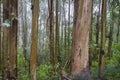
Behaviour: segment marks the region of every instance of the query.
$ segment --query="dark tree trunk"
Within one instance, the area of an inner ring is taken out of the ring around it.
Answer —
[[[93,3],[92,3],[91,16],[91,24],[89,32],[89,46],[90,44],[89,51],[89,69],[90,69],[92,62],[92,54],[93,52],[91,44],[92,46],[92,42],[93,38],[92,39],[93,35],[92,36],[93,32],[93,28],[92,23],[93,23],[92,18],[93,20],[93,13],[92,15],[93,11]]]
[[[97,17],[96,30],[96,42],[95,55],[95,60],[97,60],[98,62],[99,50],[99,39],[100,27],[100,10],[101,4],[101,0],[99,0],[99,9]]]
[[[99,66],[98,73],[98,77],[101,78],[103,77],[104,64],[104,60],[105,48],[105,33],[106,29],[105,31],[106,25],[106,0],[103,0],[102,3],[102,9],[101,22],[101,45],[99,59]]]

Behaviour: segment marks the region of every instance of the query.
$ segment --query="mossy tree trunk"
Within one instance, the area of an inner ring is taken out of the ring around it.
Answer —
[[[37,53],[37,49],[38,35],[38,24],[39,10],[39,0],[33,0],[32,9],[32,42],[31,47],[30,60],[30,80],[37,80],[36,77],[36,59],[37,55],[36,57]]]

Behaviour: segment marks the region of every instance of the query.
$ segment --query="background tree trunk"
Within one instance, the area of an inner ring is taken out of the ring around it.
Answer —
[[[92,64],[92,56],[93,50],[92,49],[93,37],[92,39],[93,35],[92,36],[93,32],[93,24],[92,26],[93,22],[92,20],[93,18],[93,1],[92,3],[91,16],[91,24],[89,32],[89,46],[90,44],[89,51],[89,70]]]
[[[59,5],[58,0],[56,0],[56,38],[55,43],[56,41],[55,47],[56,45],[55,50],[55,58],[58,58],[59,48],[59,31],[58,18],[58,7]],[[58,59],[55,59],[55,60],[57,64]]]
[[[95,53],[95,58],[98,62],[99,57],[98,59],[99,53],[99,39],[100,27],[100,16],[101,4],[101,0],[99,0],[99,9],[97,17],[96,28],[96,47],[95,51],[96,55]]]
[[[55,51],[54,47],[55,49],[54,45],[54,41],[55,43],[54,38],[54,9],[53,0],[48,0],[48,3],[49,7],[48,5],[49,9],[49,15],[50,21],[49,19],[50,31],[49,39],[50,45],[50,62],[53,68],[52,72],[51,70],[52,74],[54,74],[55,68],[54,70],[55,64],[55,53],[54,49]]]
[[[117,29],[118,27],[116,36],[117,38],[117,44],[119,42],[119,38],[120,28],[120,9],[119,11],[119,17],[118,21],[118,25]]]
[[[1,41],[2,37],[1,39],[1,32],[2,34],[1,29],[1,17],[0,20],[0,64],[2,64],[2,45]],[[2,72],[2,65],[0,65],[0,76]],[[1,14],[1,2],[0,4],[0,16]]]
[[[99,64],[98,77],[101,78],[102,78],[103,73],[104,61],[105,47],[105,33],[106,29],[105,31],[106,25],[106,0],[102,0],[102,9],[101,22],[101,45],[99,59]]]

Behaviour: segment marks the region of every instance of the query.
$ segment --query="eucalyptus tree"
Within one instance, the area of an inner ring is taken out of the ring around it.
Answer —
[[[2,40],[3,46],[2,45],[3,54],[2,52],[3,56],[2,54],[3,62],[2,66],[3,74],[2,72],[3,77],[2,75],[3,80],[10,79],[17,79],[17,37],[18,21],[18,7],[17,9],[18,5],[18,0],[9,0],[11,1],[4,0],[3,3],[3,23],[7,23],[6,22],[10,25],[8,26],[3,26],[3,36]]]
[[[31,47],[30,60],[30,80],[36,80],[36,61],[37,55],[36,57],[37,53],[37,44],[38,40],[37,42],[38,38],[38,24],[39,10],[39,0],[32,0],[32,5],[33,3],[32,8],[32,42]]]
[[[101,45],[99,59],[99,63],[98,76],[100,78],[102,78],[103,74],[104,66],[104,61],[105,47],[105,35],[106,29],[105,31],[106,27],[106,0],[102,0],[102,6],[101,19]]]
[[[73,36],[72,40],[73,38],[72,49],[72,60],[71,75],[72,75],[74,79],[85,80],[90,80],[90,74],[88,66],[88,62],[89,60],[88,55],[89,57],[88,52],[88,41],[89,29],[91,21],[91,14],[92,4],[92,0],[75,0],[74,3],[74,19],[73,32]]]

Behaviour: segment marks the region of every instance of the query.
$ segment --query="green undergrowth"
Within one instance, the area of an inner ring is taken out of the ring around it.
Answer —
[[[112,58],[110,60],[107,58],[106,57],[105,55],[104,64],[105,62],[104,66],[104,70],[103,77],[108,80],[120,80],[120,43],[116,44],[114,44],[112,48]],[[95,60],[92,64],[91,70],[91,74],[94,79],[97,79],[98,77],[98,62],[96,61]]]

